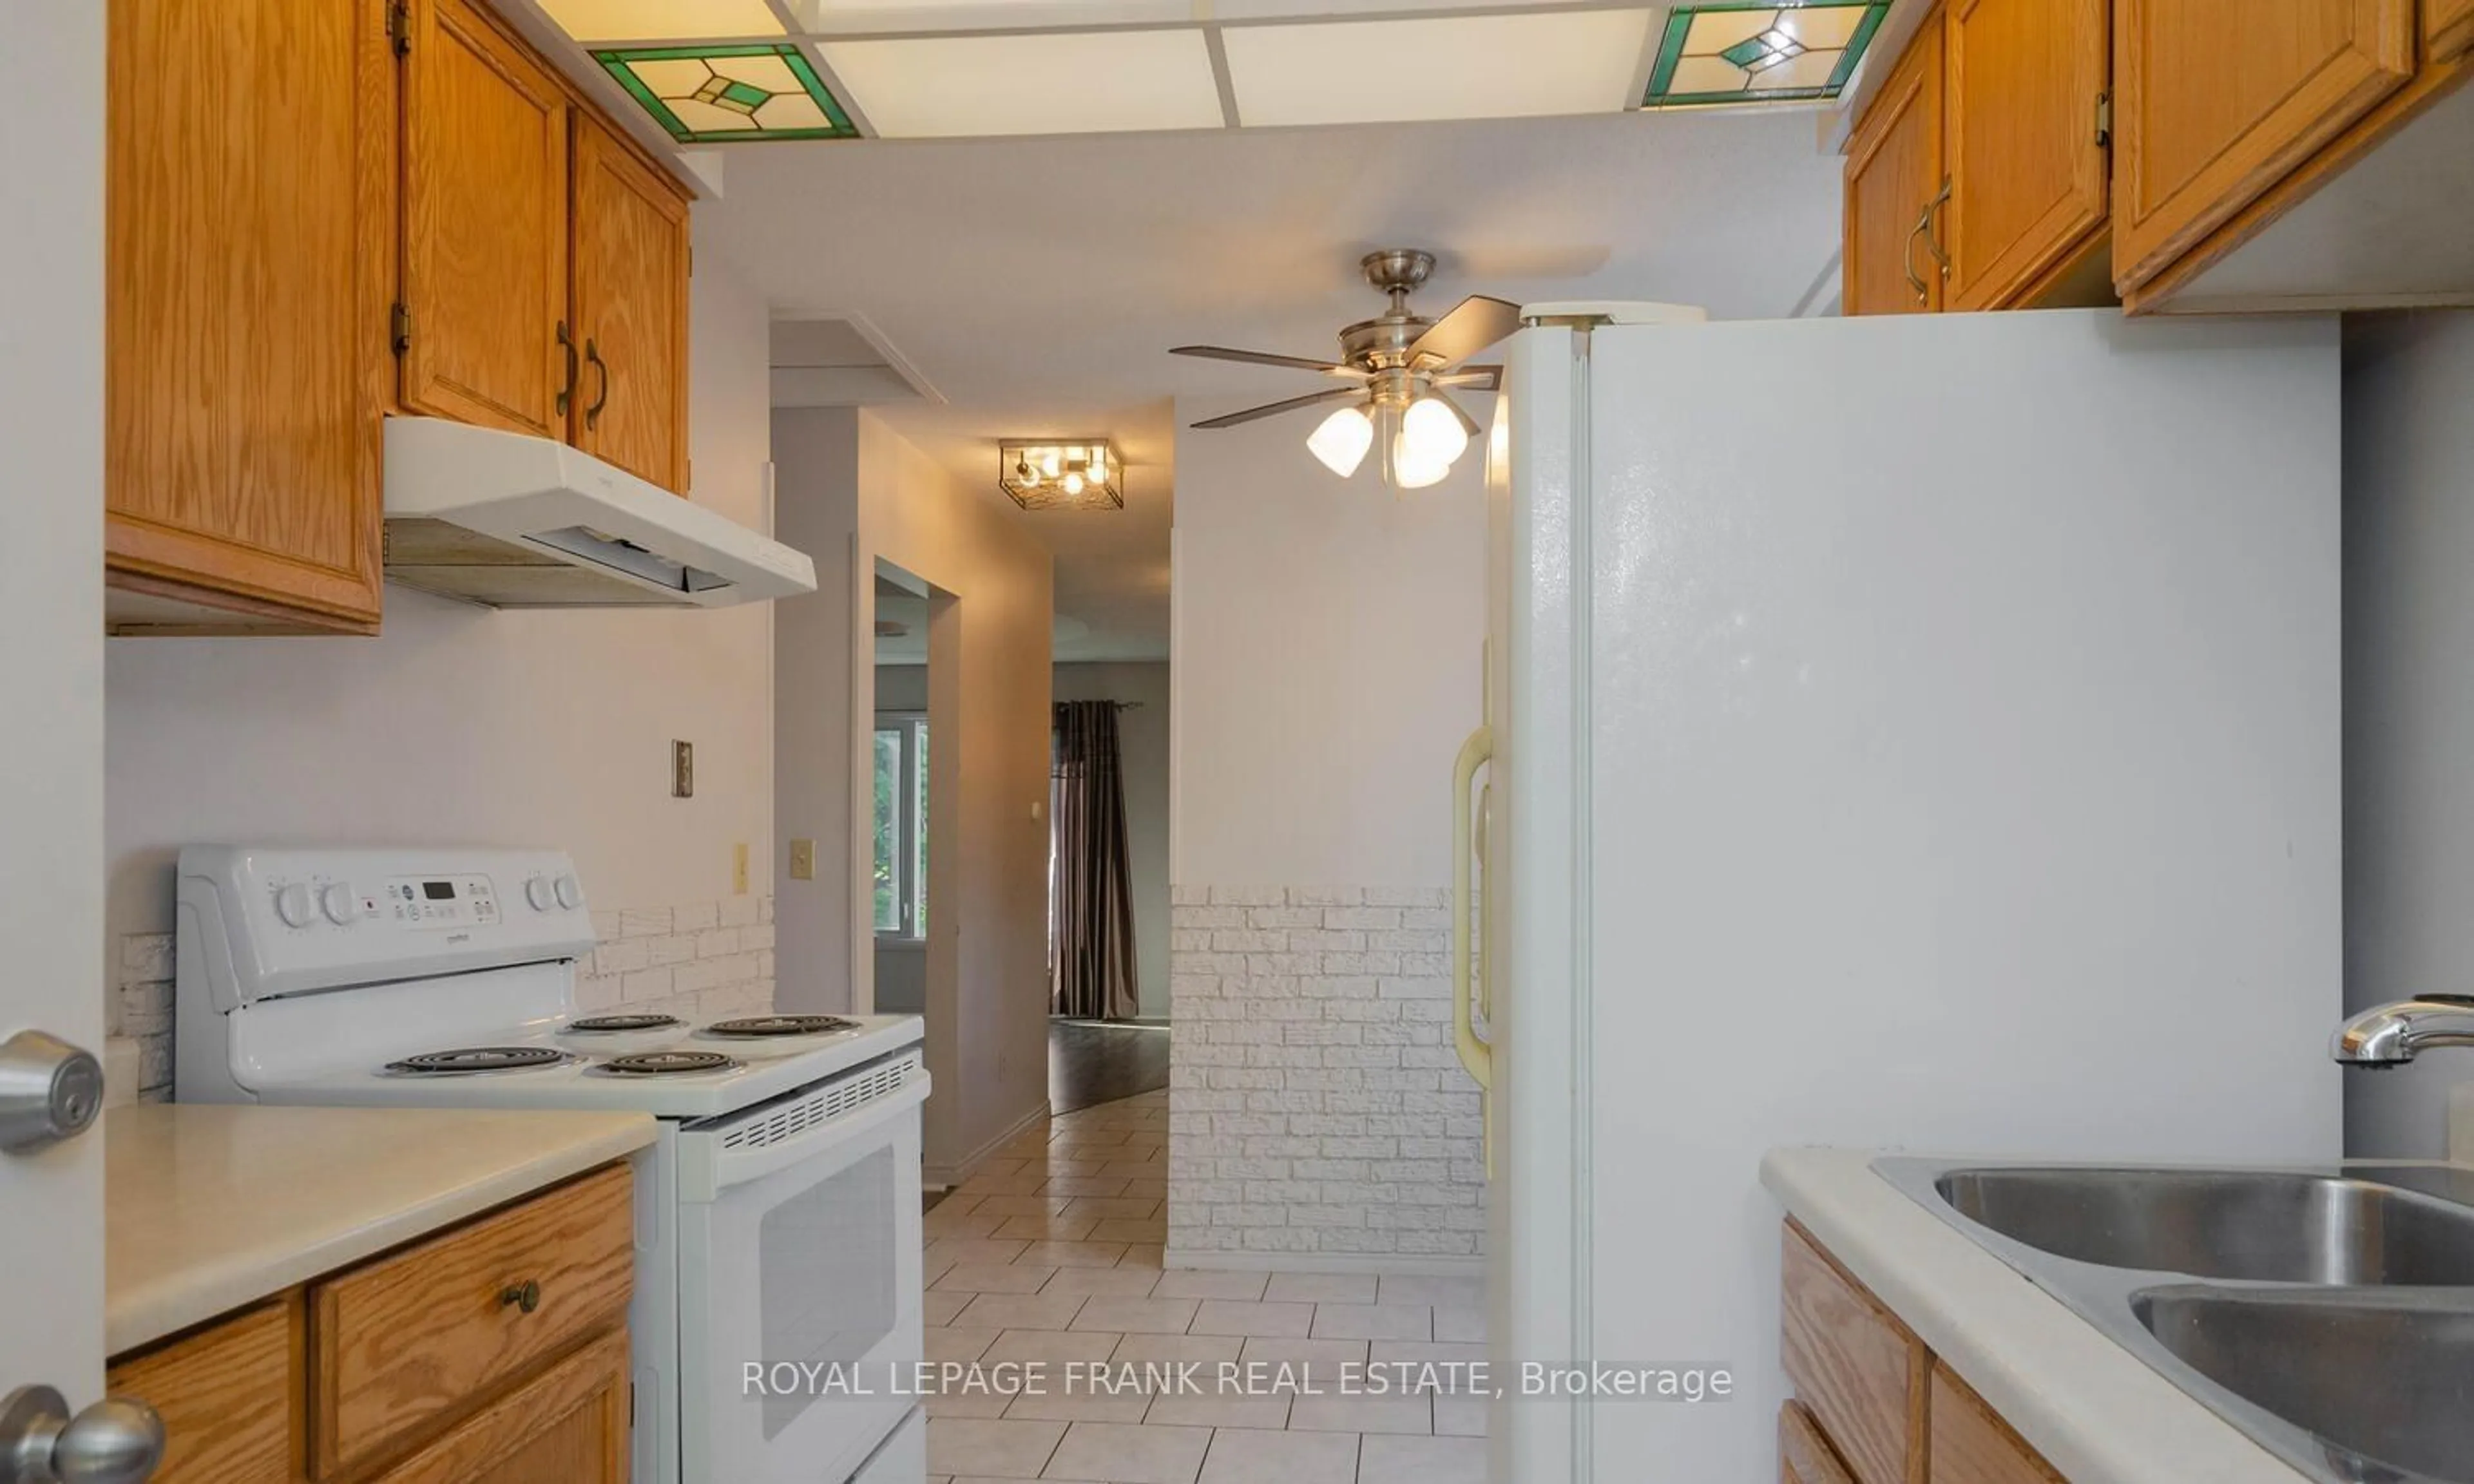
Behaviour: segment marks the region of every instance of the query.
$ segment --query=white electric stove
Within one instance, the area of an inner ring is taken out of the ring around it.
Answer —
[[[575,962],[595,945],[582,889],[563,853],[493,850],[322,850],[190,847],[179,861],[175,1097],[181,1101],[643,1111],[662,1120],[660,1137],[638,1169],[638,1284],[631,1318],[636,1376],[635,1477],[649,1484],[893,1484],[924,1478],[916,1412],[889,1384],[922,1358],[919,1109],[928,1092],[917,1017],[755,1016],[701,1023],[652,1012],[584,1013],[575,1005]],[[874,1392],[750,1396],[741,1387],[748,1367],[787,1362],[833,1369]]]

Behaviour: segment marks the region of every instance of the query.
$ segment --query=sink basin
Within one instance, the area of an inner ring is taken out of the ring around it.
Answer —
[[[2331,1446],[2326,1462],[2344,1480],[2474,1480],[2474,1308],[2438,1309],[2399,1295],[2280,1295],[2175,1287],[2134,1295],[2132,1308],[2140,1323],[2167,1352],[2225,1390]]]
[[[2474,1208],[2341,1173],[2082,1168],[1960,1168],[1940,1175],[1932,1187],[1951,1209],[1968,1220],[2041,1252],[2094,1264],[2223,1280],[2358,1286],[2474,1285]]]

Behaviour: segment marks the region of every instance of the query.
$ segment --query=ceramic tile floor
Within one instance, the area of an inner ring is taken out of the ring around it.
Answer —
[[[929,1484],[1043,1480],[1091,1484],[1481,1484],[1485,1476],[1485,1401],[1448,1391],[1453,1371],[1419,1368],[1485,1359],[1481,1288],[1474,1279],[1162,1270],[1168,1095],[1155,1091],[1061,1115],[1008,1146],[926,1215],[927,1356],[980,1369],[929,1402]],[[1413,1395],[1343,1395],[1343,1365],[1370,1366],[1387,1375],[1444,1383]],[[1176,1362],[1196,1362],[1182,1385],[1166,1381]],[[1243,1367],[1228,1383],[1222,1363]]]

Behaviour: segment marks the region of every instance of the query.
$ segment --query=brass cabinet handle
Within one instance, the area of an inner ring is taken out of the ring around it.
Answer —
[[[1937,222],[1939,212],[1952,200],[1953,188],[1951,180],[1946,178],[1937,193],[1926,205],[1920,225],[1927,250],[1938,265],[1940,275],[1947,279],[1951,271],[1951,260],[1940,242]]]
[[[597,425],[597,419],[608,402],[610,386],[610,370],[607,362],[600,358],[595,341],[588,337],[585,343],[585,358],[587,363],[596,369],[599,374],[599,381],[595,399],[585,410],[586,428],[593,429]]]
[[[565,352],[566,375],[564,384],[556,395],[555,408],[558,415],[564,417],[569,411],[576,386],[579,371],[576,346],[567,323],[561,320],[556,327],[556,341]]]
[[[1926,281],[1918,275],[1912,260],[1913,249],[1917,238],[1927,230],[1931,208],[1927,206],[1911,228],[1903,246],[1903,270],[1906,280],[1915,293],[1917,304],[1924,305],[1929,303],[1929,288]]]
[[[502,1288],[498,1296],[501,1306],[515,1306],[527,1315],[537,1311],[543,1295],[538,1281],[527,1280],[520,1283],[512,1283]]]

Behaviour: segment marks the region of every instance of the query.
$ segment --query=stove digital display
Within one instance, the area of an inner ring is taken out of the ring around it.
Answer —
[[[422,884],[423,895],[429,900],[452,900],[456,894],[455,887],[451,882],[442,881],[426,881]]]

